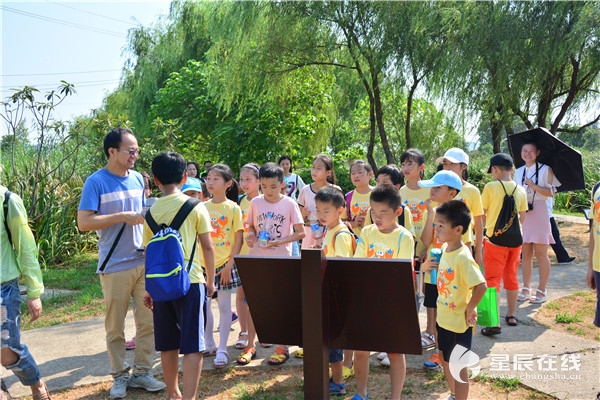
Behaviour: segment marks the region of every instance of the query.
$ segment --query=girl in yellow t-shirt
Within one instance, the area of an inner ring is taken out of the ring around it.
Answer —
[[[212,228],[211,237],[214,246],[215,256],[215,287],[218,292],[217,300],[219,309],[220,321],[219,331],[220,335],[219,344],[214,362],[215,368],[224,368],[228,365],[227,352],[227,345],[232,321],[231,314],[231,297],[234,290],[241,285],[240,279],[235,266],[234,256],[240,253],[243,241],[243,227],[241,210],[236,201],[238,197],[238,187],[236,182],[233,178],[233,172],[229,167],[223,164],[216,164],[209,170],[206,180],[207,188],[213,198],[205,204],[210,216]],[[205,333],[205,340],[207,349],[211,349],[210,344],[213,343],[214,349],[213,326],[213,318],[207,318]],[[211,312],[211,299],[207,301],[207,317]]]
[[[370,184],[374,174],[373,169],[368,163],[362,160],[356,160],[351,164],[350,171],[351,180],[355,187],[355,189],[347,193],[345,197],[346,201],[346,214],[348,223],[350,227],[357,236],[360,236],[360,232],[365,225],[365,221],[368,213],[370,201],[370,194],[373,188]]]

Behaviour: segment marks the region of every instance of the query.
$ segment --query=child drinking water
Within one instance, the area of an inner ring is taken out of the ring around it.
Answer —
[[[350,177],[355,189],[347,193],[345,197],[346,201],[346,210],[347,220],[351,228],[356,235],[360,237],[360,232],[364,226],[368,211],[370,194],[374,187],[369,184],[373,176],[373,168],[366,162],[362,160],[356,160],[351,164],[350,171]]]
[[[320,154],[314,158],[311,170],[311,176],[314,182],[306,186],[302,189],[298,198],[298,202],[304,221],[304,228],[305,236],[302,242],[302,249],[313,248],[320,248],[324,232],[324,228],[318,221],[316,214],[316,207],[314,199],[317,192],[322,188],[326,186],[334,186],[341,190],[336,184],[337,180],[333,169],[334,165],[332,158],[328,155]]]
[[[238,188],[233,176],[233,171],[225,164],[216,164],[209,170],[206,180],[207,188],[213,198],[205,204],[210,216],[212,228],[211,237],[215,250],[215,288],[218,292],[217,300],[219,308],[220,321],[219,330],[219,344],[214,361],[215,368],[223,368],[228,365],[227,346],[232,321],[231,314],[231,294],[241,283],[235,265],[234,256],[239,253],[243,243],[243,227],[241,209],[231,198],[237,199]],[[207,351],[211,351],[211,343],[214,349],[213,326],[214,322],[212,318],[207,318],[205,333],[205,340],[207,344]],[[211,299],[208,298],[207,313],[211,312]]]

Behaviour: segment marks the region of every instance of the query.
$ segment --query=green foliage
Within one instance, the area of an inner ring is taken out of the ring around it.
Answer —
[[[578,313],[573,314],[566,312],[562,313],[557,313],[555,317],[555,321],[558,323],[569,324],[578,322],[582,322],[582,320]]]
[[[325,89],[327,82],[318,70],[300,70],[288,75],[286,83],[289,87],[284,97],[273,99],[268,98],[247,103],[242,110],[234,105],[229,114],[219,112],[216,101],[207,90],[207,67],[204,63],[190,60],[187,65],[178,72],[172,73],[164,88],[160,89],[151,108],[153,134],[144,138],[151,140],[158,149],[179,151],[190,160],[208,159],[221,160],[236,170],[244,164],[251,161],[262,163],[276,159],[282,154],[288,154],[294,158],[314,153],[325,146],[327,138],[328,111],[331,103]]]

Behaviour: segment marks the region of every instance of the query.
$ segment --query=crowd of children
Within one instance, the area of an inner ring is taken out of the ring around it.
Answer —
[[[524,189],[510,178],[515,166],[510,155],[500,153],[491,157],[489,170],[494,180],[487,184],[481,194],[475,186],[467,182],[469,157],[462,149],[452,148],[436,161],[441,166],[431,179],[424,180],[425,158],[418,149],[409,149],[401,155],[401,166],[387,165],[379,169],[373,186],[374,170],[368,163],[358,160],[350,165],[350,176],[354,189],[345,195],[337,184],[331,157],[321,154],[314,158],[311,170],[312,183],[306,184],[292,170],[292,158],[283,155],[278,163],[244,164],[239,173],[239,187],[229,166],[217,164],[209,168],[202,181],[188,176],[199,174],[199,166],[193,162],[185,163],[179,155],[164,152],[153,160],[154,179],[163,194],[151,208],[153,214],[168,219],[167,202],[182,203],[185,198],[180,192],[202,198],[205,202],[182,235],[186,244],[197,236],[202,244],[193,265],[203,265],[204,275],[194,272],[193,283],[206,283],[208,299],[203,306],[206,313],[206,326],[192,349],[183,343],[188,327],[185,323],[177,328],[184,316],[181,310],[147,301],[154,308],[155,320],[170,327],[155,330],[157,348],[161,353],[169,397],[179,398],[173,353],[184,352],[184,398],[193,393],[192,385],[199,379],[198,361],[204,355],[215,355],[214,366],[221,369],[229,364],[227,345],[231,324],[231,295],[237,290],[236,309],[240,324],[240,332],[235,347],[242,350],[236,361],[244,366],[256,357],[256,332],[235,264],[234,256],[248,254],[266,257],[299,255],[296,247],[301,241],[301,248],[321,248],[327,257],[394,258],[414,260],[414,270],[424,272],[423,290],[427,321],[421,340],[423,349],[435,347],[434,354],[423,363],[428,368],[443,367],[450,392],[448,399],[466,399],[469,387],[466,367],[460,373],[460,380],[452,376],[448,366],[451,352],[458,345],[470,349],[477,318],[476,307],[489,287],[495,287],[499,297],[501,280],[507,293],[508,307],[506,321],[509,326],[517,325],[516,305],[519,288],[517,272],[522,245],[500,246],[484,237],[484,221],[487,238],[503,233],[496,225],[501,218],[505,193],[514,195],[518,214],[514,221],[520,229],[527,210],[527,197]],[[355,375],[357,392],[353,400],[368,400],[369,351],[330,349],[329,358],[331,369],[330,394],[346,394],[345,380]],[[378,355],[384,365],[390,365],[391,399],[400,399],[406,373],[405,355],[391,352]],[[285,363],[290,356],[287,344],[277,344],[268,364],[277,365]],[[218,347],[213,338],[213,320],[210,306],[213,293],[218,303],[220,322]],[[599,258],[590,255],[589,285],[595,289],[600,267],[591,262]],[[482,335],[501,334],[500,325],[482,328]],[[198,299],[186,299],[185,304],[189,301],[195,308],[184,307],[186,313],[198,311]],[[177,166],[177,176],[166,176],[167,162]],[[598,235],[595,228],[590,239],[590,253]],[[176,340],[167,336],[174,329],[181,329]],[[191,323],[204,323],[202,315],[196,315]],[[443,255],[438,259],[432,256],[434,248]],[[600,204],[600,193],[594,193],[596,204]],[[149,231],[145,230],[144,243],[150,239]],[[295,355],[302,358],[303,352],[299,349]],[[553,195],[552,188],[542,193]]]

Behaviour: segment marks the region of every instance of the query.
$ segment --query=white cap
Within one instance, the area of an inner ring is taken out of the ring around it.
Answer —
[[[437,159],[438,164],[442,163],[445,158],[452,163],[462,163],[469,164],[469,156],[462,149],[458,148],[451,148],[445,152],[444,156]]]

